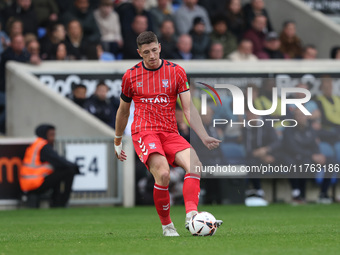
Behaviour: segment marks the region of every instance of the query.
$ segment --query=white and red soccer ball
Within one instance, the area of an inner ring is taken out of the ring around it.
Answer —
[[[217,225],[215,217],[210,213],[206,212],[199,212],[193,216],[192,217],[189,222],[189,230],[193,236],[211,236],[215,234],[217,229]]]

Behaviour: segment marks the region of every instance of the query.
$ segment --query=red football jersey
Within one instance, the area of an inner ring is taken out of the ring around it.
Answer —
[[[139,63],[125,73],[122,82],[122,93],[121,97],[124,101],[129,102],[133,100],[135,104],[134,119],[131,129],[131,133],[134,134],[143,131],[159,131],[178,132],[175,114],[176,104],[178,94],[189,90],[189,86],[186,74],[183,68],[176,64],[162,59],[162,63],[158,69],[149,69],[144,66],[143,62]]]

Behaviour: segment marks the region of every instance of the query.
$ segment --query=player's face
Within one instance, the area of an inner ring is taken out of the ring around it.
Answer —
[[[137,50],[140,56],[143,58],[144,64],[147,68],[154,69],[158,68],[161,63],[160,58],[161,47],[159,43],[153,42],[149,44],[144,44],[138,49]]]

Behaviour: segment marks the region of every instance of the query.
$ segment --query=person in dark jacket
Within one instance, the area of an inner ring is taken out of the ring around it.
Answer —
[[[11,60],[26,63],[31,61],[31,63],[36,63],[25,48],[25,44],[24,39],[22,35],[18,34],[18,35],[12,37],[10,46],[1,54],[0,69],[0,132],[5,133],[5,96],[6,84],[5,86],[6,76],[6,72],[5,68],[7,62]]]
[[[141,58],[137,51],[137,44],[136,40],[139,34],[147,30],[148,24],[148,20],[146,16],[142,15],[136,15],[131,26],[131,30],[127,31],[125,35],[124,41],[123,52],[123,59],[139,59]]]
[[[32,0],[34,9],[37,15],[37,18],[39,26],[46,26],[49,22],[53,22],[57,21],[58,17],[58,11],[59,13],[58,7],[55,1],[56,0]]]
[[[273,31],[267,34],[266,37],[264,44],[264,48],[263,51],[258,53],[257,55],[259,59],[285,59],[285,55],[281,52],[280,47],[280,41],[277,33]]]
[[[35,133],[38,137],[43,139],[47,141],[46,145],[44,145],[40,151],[40,162],[46,162],[52,166],[53,172],[45,177],[44,176],[44,181],[41,186],[36,189],[29,192],[29,193],[34,194],[40,194],[52,189],[53,191],[50,201],[50,207],[66,207],[71,193],[74,175],[79,174],[79,169],[77,165],[73,163],[68,161],[63,157],[60,156],[53,148],[54,143],[56,134],[54,125],[49,124],[41,124],[36,128]],[[61,183],[65,184],[61,189]],[[39,207],[38,203],[35,207]]]
[[[34,9],[32,5],[32,1],[30,0],[15,0],[17,1],[13,1],[12,5],[7,8],[2,12],[3,18],[3,26],[4,28],[8,20],[12,17],[21,20],[24,25],[23,34],[31,33],[36,34],[37,34],[38,24],[37,16]]]
[[[74,19],[69,22],[67,26],[67,36],[65,41],[68,55],[70,56],[70,59],[77,60],[85,59],[86,54],[86,50],[90,43],[85,39],[83,35],[83,31],[80,23],[78,20]]]
[[[116,8],[116,10],[118,13],[120,18],[121,30],[124,41],[125,42],[127,42],[128,38],[126,36],[131,33],[132,28],[132,24],[135,20],[136,16],[141,15],[146,17],[147,21],[147,28],[144,30],[153,31],[153,29],[152,16],[150,12],[145,9],[145,0],[134,0],[130,2],[123,3]]]
[[[176,50],[176,43],[175,26],[173,21],[171,20],[165,20],[162,24],[160,29],[160,33],[159,42],[161,45],[161,57],[164,59],[173,59],[173,54]]]
[[[84,40],[91,42],[96,42],[100,41],[101,37],[100,31],[97,25],[94,15],[93,10],[90,9],[89,2],[88,0],[75,0],[74,2],[74,6],[67,12],[61,17],[61,21],[63,22],[65,26],[72,20],[77,19],[81,24],[83,30],[83,34]]]
[[[193,44],[192,48],[192,52],[195,57],[195,59],[207,59],[209,49],[210,45],[210,37],[207,32],[206,34],[205,24],[203,18],[199,17],[196,17],[193,22],[193,26],[192,29],[189,34],[192,38]]]
[[[318,135],[309,122],[307,116],[303,114],[300,110],[296,109],[294,113],[294,118],[298,123],[297,127],[291,128],[287,128],[284,130],[283,141],[283,146],[285,153],[290,156],[290,159],[294,161],[294,165],[301,165],[304,167],[308,164],[319,164],[321,165],[334,163],[332,158],[328,158],[324,155],[320,153],[318,142]],[[305,187],[306,179],[299,178],[301,179],[291,179],[292,190],[293,203],[304,203],[305,197]],[[330,203],[331,201],[328,196],[327,192],[330,185],[330,180],[329,176],[326,176],[321,184],[319,202],[324,203]],[[303,169],[304,172],[309,169]]]
[[[246,28],[246,25],[242,8],[241,1],[239,0],[228,0],[226,6],[226,17],[228,29],[237,37],[238,41],[241,40],[243,34]]]
[[[277,152],[281,145],[281,143],[277,135],[275,130],[270,123],[263,121],[266,123],[261,127],[252,127],[248,125],[244,128],[242,133],[243,143],[245,147],[246,151],[247,161],[247,165],[252,166],[258,166],[262,164],[278,164],[280,160],[279,156]],[[255,178],[250,179],[254,188],[246,192],[247,197],[255,197],[264,198],[264,192],[261,187],[261,183],[259,178],[256,175]],[[246,120],[259,120],[259,122],[261,118],[250,111],[246,105]],[[260,123],[251,122],[252,126],[260,126]]]
[[[100,81],[97,86],[94,94],[85,102],[84,107],[87,111],[108,125],[112,126],[113,128],[113,116],[112,105],[110,101],[107,97],[107,94],[109,90],[109,87],[102,81]]]
[[[253,19],[257,16],[258,16],[262,15],[266,17],[266,32],[271,31],[273,30],[267,10],[265,8],[265,4],[263,0],[251,0],[251,2],[247,4],[243,7],[244,16],[246,21],[246,24],[248,29],[251,28]]]
[[[83,108],[87,98],[86,97],[87,88],[86,86],[82,84],[78,84],[72,83],[71,87],[72,91],[72,93],[66,96],[68,98],[80,107]]]

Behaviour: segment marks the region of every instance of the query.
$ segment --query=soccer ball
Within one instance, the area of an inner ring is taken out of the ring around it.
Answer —
[[[217,229],[217,225],[215,217],[211,214],[207,212],[199,212],[193,216],[192,217],[189,222],[189,230],[193,236],[210,236],[214,235]]]

